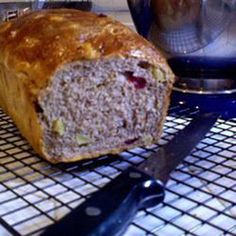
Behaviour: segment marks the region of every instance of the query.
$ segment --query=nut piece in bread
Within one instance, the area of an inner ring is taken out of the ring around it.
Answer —
[[[123,150],[142,145],[147,145],[158,141],[161,133],[169,102],[169,97],[173,82],[173,75],[165,60],[153,45],[112,18],[78,10],[60,9],[32,12],[17,19],[0,25],[0,106],[11,117],[22,134],[32,146],[37,153],[51,162],[68,162],[90,158],[109,153],[117,153]]]

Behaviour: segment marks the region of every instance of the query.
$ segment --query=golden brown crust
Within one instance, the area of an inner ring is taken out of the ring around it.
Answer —
[[[0,49],[2,57],[1,61],[10,68],[14,68],[15,72],[24,72],[35,75],[29,77],[27,84],[35,90],[32,95],[36,95],[39,89],[44,88],[48,82],[48,76],[53,74],[58,66],[69,62],[86,59],[96,59],[115,56],[116,57],[126,57],[131,56],[146,60],[153,64],[159,63],[164,60],[157,52],[153,45],[148,42],[138,35],[133,33],[129,28],[125,27],[118,22],[109,17],[100,16],[92,13],[66,9],[48,10],[33,12],[23,16],[12,23],[6,23],[5,29],[0,30]]]
[[[92,13],[66,9],[60,9],[58,10],[44,10],[27,14],[14,21],[1,24],[0,29],[0,106],[11,116],[23,135],[30,143],[37,152],[48,160],[52,161],[51,157],[48,157],[44,150],[42,142],[42,129],[39,123],[37,113],[35,106],[37,102],[40,91],[48,86],[56,70],[63,65],[75,61],[118,57],[122,58],[133,57],[150,63],[154,65],[160,65],[167,75],[171,84],[173,81],[172,73],[164,59],[151,43],[139,36],[123,25],[109,17],[100,16]],[[64,159],[60,161],[70,161],[91,157],[89,156],[81,156],[68,160]],[[101,152],[90,156],[97,156],[104,153]],[[114,150],[112,152],[116,153],[124,149]]]

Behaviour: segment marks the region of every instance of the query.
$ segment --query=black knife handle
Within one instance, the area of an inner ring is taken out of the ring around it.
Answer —
[[[163,201],[164,197],[164,188],[161,182],[159,182],[142,172],[132,167],[130,167],[116,178],[106,185],[105,187],[91,195],[90,198],[75,209],[61,220],[47,229],[42,235],[45,236],[98,236],[104,236],[121,235],[126,229],[133,219],[138,210],[143,208],[155,206]]]

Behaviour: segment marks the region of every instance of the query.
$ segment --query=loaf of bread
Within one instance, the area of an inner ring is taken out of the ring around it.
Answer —
[[[14,21],[2,23],[0,27],[0,107],[11,117],[21,133],[28,141],[37,153],[51,162],[68,162],[96,157],[103,154],[111,153],[115,154],[123,150],[143,145],[149,145],[158,141],[162,131],[163,122],[166,116],[173,79],[173,75],[165,60],[151,44],[128,28],[109,17],[92,13],[66,9],[59,9],[55,10],[46,10],[29,13]]]

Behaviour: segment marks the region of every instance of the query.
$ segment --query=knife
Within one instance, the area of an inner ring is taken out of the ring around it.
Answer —
[[[48,227],[42,235],[47,236],[107,236],[122,235],[132,221],[138,210],[145,208],[152,207],[160,203],[164,200],[165,191],[165,185],[170,177],[170,173],[177,167],[192,150],[204,137],[217,120],[218,115],[214,113],[203,113],[196,117],[167,144],[160,148],[137,167],[130,167],[124,171],[100,190],[94,193],[84,202],[55,224]]]

